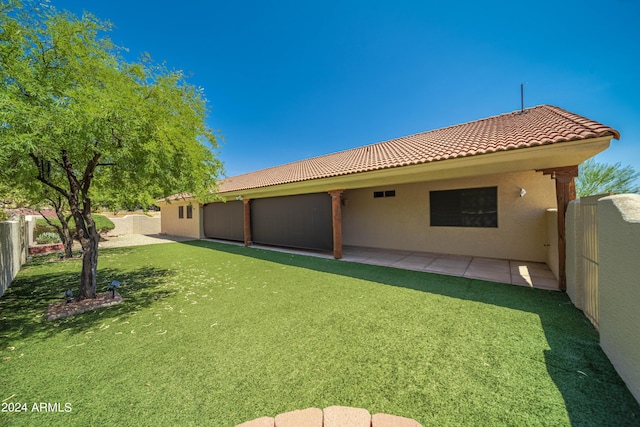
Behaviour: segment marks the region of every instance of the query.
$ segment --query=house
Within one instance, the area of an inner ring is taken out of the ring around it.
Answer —
[[[579,164],[607,148],[612,138],[619,139],[619,133],[612,128],[554,106],[542,105],[537,107],[312,158],[228,178],[220,183],[219,191],[226,201],[201,205],[186,194],[170,196],[161,203],[162,233],[199,238],[213,238],[260,244],[332,251],[335,258],[341,258],[343,245],[431,252],[544,262],[552,266],[563,290],[565,248],[564,215],[569,202],[575,198],[574,178]]]

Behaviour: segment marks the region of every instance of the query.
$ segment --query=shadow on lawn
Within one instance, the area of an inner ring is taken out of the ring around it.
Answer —
[[[541,290],[464,278],[412,271],[309,256],[305,256],[207,241],[191,241],[182,244],[251,257],[262,260],[339,275],[466,300],[474,301],[534,313],[539,316],[550,350],[543,350],[547,370],[563,397],[571,424],[575,426],[600,425],[633,426],[640,425],[640,406],[628,390],[600,347],[598,334],[581,312],[573,306],[565,293]]]
[[[46,312],[49,304],[63,300],[65,291],[70,288],[76,296],[78,292],[81,266],[80,260],[59,261],[68,265],[61,272],[42,274],[29,274],[29,265],[23,266],[23,272],[12,284],[8,291],[0,300],[0,348],[4,348],[16,335],[25,338],[45,339],[58,333],[63,329],[76,333],[83,333],[100,322],[111,313],[117,312],[119,317],[123,318],[173,293],[158,287],[165,283],[167,277],[175,275],[173,270],[145,267],[130,271],[108,268],[98,270],[97,284],[96,288],[98,293],[104,292],[114,279],[122,283],[120,292],[125,299],[124,303],[98,309],[69,317],[50,321],[46,321]],[[34,261],[35,265],[50,261],[52,256]]]

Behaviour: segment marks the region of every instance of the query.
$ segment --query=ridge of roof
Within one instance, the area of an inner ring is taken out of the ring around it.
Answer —
[[[226,178],[220,182],[219,193],[245,190],[382,169],[439,161],[450,159],[532,147],[610,135],[619,140],[619,131],[584,117],[551,105],[540,105],[522,110],[518,110],[477,120],[410,135],[278,165]]]

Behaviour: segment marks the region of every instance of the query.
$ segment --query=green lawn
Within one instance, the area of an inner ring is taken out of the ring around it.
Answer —
[[[101,251],[98,286],[101,291],[114,279],[122,281],[123,304],[52,322],[44,320],[47,304],[61,299],[65,289],[78,287],[80,261],[49,262],[37,261],[25,266],[0,302],[0,401],[28,403],[27,413],[0,413],[0,425],[167,425],[231,426],[258,417],[309,407],[350,406],[414,418],[425,426],[532,425],[640,425],[640,409],[598,345],[598,334],[564,294],[473,280],[198,241]],[[38,402],[70,404],[71,412],[32,412]]]

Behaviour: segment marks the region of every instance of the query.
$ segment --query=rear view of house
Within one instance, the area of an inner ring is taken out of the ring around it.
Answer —
[[[537,107],[295,162],[228,178],[220,183],[220,194],[226,201],[203,205],[184,194],[169,197],[161,202],[163,233],[200,238],[213,238],[260,244],[332,251],[335,258],[341,258],[343,245],[501,258],[548,263],[559,279],[561,289],[564,284],[564,214],[569,201],[575,198],[574,178],[579,164],[607,148],[613,138],[619,139],[619,133],[612,128],[554,106],[544,105]],[[557,208],[557,214],[549,215],[548,210]]]

